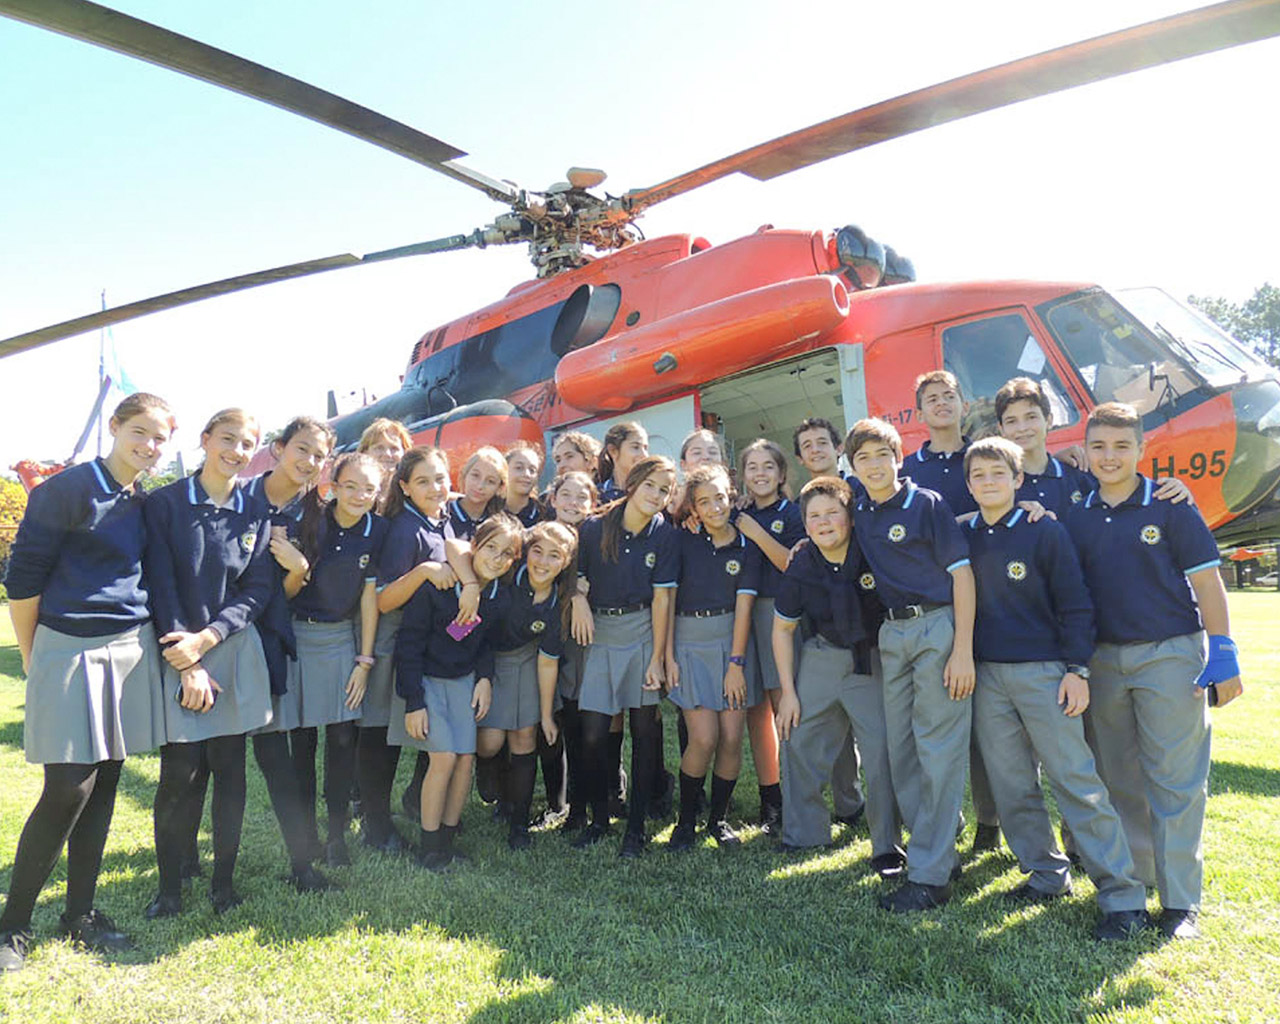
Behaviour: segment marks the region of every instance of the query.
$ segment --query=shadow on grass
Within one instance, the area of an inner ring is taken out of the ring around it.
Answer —
[[[1214,760],[1211,765],[1209,785],[1211,794],[1219,794],[1228,792],[1247,795],[1280,796],[1280,770],[1261,766]]]

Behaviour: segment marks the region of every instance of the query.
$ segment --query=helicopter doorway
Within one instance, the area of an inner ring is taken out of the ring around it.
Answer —
[[[788,479],[795,493],[809,477],[794,454],[793,430],[804,418],[819,417],[831,420],[842,438],[851,423],[866,415],[860,344],[825,349],[720,380],[704,387],[699,394],[702,422],[723,436],[727,446],[726,457],[736,469],[738,453],[753,440],[762,436],[779,444],[789,462]]]

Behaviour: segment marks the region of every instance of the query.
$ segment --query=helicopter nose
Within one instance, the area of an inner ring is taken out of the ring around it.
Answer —
[[[1236,424],[1236,445],[1234,455],[1222,483],[1223,500],[1234,515],[1251,508],[1275,490],[1280,480],[1280,381],[1264,380],[1239,386],[1231,392]]]

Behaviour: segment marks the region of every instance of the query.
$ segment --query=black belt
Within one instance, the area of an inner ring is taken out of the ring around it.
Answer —
[[[886,610],[886,617],[891,621],[906,620],[922,617],[926,614],[947,606],[942,604],[932,603],[912,604]]]
[[[648,601],[644,601],[630,605],[619,607],[594,609],[594,614],[610,617],[615,617],[650,608],[652,602]]]
[[[707,618],[719,616],[732,613],[736,610],[734,606],[712,609],[707,609],[687,611],[679,611],[676,613],[678,617],[701,618]]]

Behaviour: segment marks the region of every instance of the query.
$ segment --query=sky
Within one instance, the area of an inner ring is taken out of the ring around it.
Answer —
[[[115,0],[116,8],[285,72],[398,119],[467,151],[463,164],[532,189],[544,188],[575,164],[606,169],[605,189],[617,195],[822,119],[984,67],[1185,9],[1189,0],[1085,0],[1069,5],[983,0],[881,4],[720,0],[533,4],[496,0],[482,6],[391,0],[361,6],[334,0]],[[648,236],[686,232],[723,243],[763,225],[826,230],[854,222],[912,259],[922,281],[1020,278],[1160,285],[1180,298],[1192,293],[1242,300],[1264,281],[1280,283],[1280,206],[1275,200],[1274,99],[1280,92],[1280,42],[1272,39],[966,119],[763,182],[735,175],[652,208],[639,223]],[[97,310],[104,289],[110,306],[240,273],[343,252],[361,253],[472,230],[502,211],[493,201],[407,160],[272,107],[89,45],[0,18],[0,338]],[[111,332],[120,362],[136,385],[169,398],[181,424],[172,448],[193,452],[208,414],[228,404],[251,408],[270,429],[298,413],[324,414],[327,390],[393,391],[415,340],[428,330],[489,303],[532,273],[521,246],[413,258],[256,289],[123,324]],[[22,457],[66,458],[97,394],[97,334],[0,360],[0,471]]]

